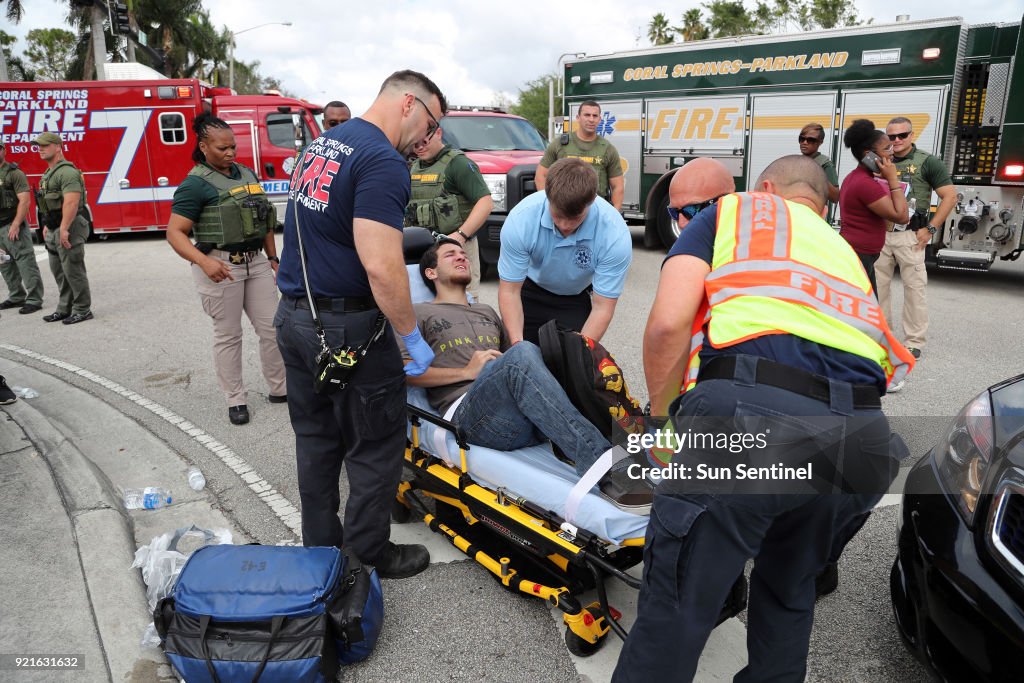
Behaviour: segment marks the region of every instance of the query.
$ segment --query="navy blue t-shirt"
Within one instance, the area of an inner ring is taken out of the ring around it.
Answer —
[[[284,232],[284,244],[277,281],[283,295],[299,298],[306,296],[295,231],[296,209],[300,223],[309,279],[314,296],[331,298],[365,296],[371,295],[368,279],[354,246],[353,223],[355,218],[368,219],[402,230],[405,208],[409,200],[411,183],[407,164],[378,127],[359,118],[354,118],[325,132],[305,149],[292,176]]]
[[[854,384],[876,384],[880,393],[885,393],[886,381],[884,372],[878,364],[864,357],[787,334],[770,334],[720,349],[712,346],[706,337],[700,353],[702,364],[717,356],[747,354],[765,358],[833,379]],[[717,223],[717,212],[713,209],[703,211],[687,224],[666,257],[665,261],[677,255],[691,255],[712,265]]]

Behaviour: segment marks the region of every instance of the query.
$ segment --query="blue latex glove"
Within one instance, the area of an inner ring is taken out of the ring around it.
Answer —
[[[434,352],[421,336],[418,327],[414,327],[413,331],[406,335],[401,336],[407,351],[411,358],[411,362],[405,364],[404,369],[407,376],[417,376],[421,375],[430,367],[431,363],[435,356]]]

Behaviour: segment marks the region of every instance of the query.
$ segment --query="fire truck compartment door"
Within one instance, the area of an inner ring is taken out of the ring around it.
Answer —
[[[260,157],[259,140],[256,133],[254,119],[240,120],[225,119],[235,136],[236,146],[236,155],[235,162],[253,169],[259,178],[261,174],[259,163]]]
[[[818,93],[791,93],[767,95],[753,95],[752,100],[752,117],[749,153],[746,177],[747,182],[746,189],[750,190],[758,177],[771,162],[783,156],[800,153],[798,138],[803,127],[809,123],[819,123],[824,129],[825,141],[818,150],[835,162],[838,154],[834,125],[837,94],[833,92]]]
[[[915,143],[918,148],[939,156],[943,155],[945,116],[949,95],[949,86],[932,86],[928,87],[861,90],[843,93],[840,130],[845,131],[854,120],[863,118],[873,121],[876,127],[884,130],[891,117],[902,116],[910,119],[915,133]],[[844,149],[835,161],[840,182],[856,167],[857,162],[849,151]]]
[[[114,152],[96,202],[98,210],[93,212],[96,232],[102,232],[113,225],[104,225],[112,220],[109,214],[109,205],[117,205],[121,215],[119,226],[121,230],[146,229],[157,225],[156,202],[172,199],[174,187],[157,187],[152,171],[146,135],[147,127],[153,114],[151,109],[96,110],[90,114],[90,129],[109,129],[111,145]]]
[[[726,156],[740,156],[745,148],[744,131],[744,122],[746,107],[746,95],[732,96],[704,96],[647,100],[646,123],[646,148],[648,152],[684,153],[689,155]]]
[[[623,208],[640,209],[640,190],[642,133],[642,102],[638,100],[599,101],[601,108],[601,119],[596,132],[613,144],[620,156],[625,182]],[[576,116],[580,105],[575,103],[570,106],[570,117],[573,132],[577,130]]]

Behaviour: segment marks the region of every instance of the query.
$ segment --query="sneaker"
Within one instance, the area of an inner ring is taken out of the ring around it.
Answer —
[[[65,325],[70,325],[93,319],[94,317],[90,310],[84,313],[76,313],[71,315],[61,322]]]
[[[17,308],[23,305],[23,302],[15,302],[9,299],[6,300],[0,303],[0,310],[4,310],[8,309]]]
[[[5,379],[0,375],[0,405],[8,405],[14,403],[17,399],[17,397],[7,384]]]
[[[37,312],[42,309],[42,305],[32,304],[25,304],[18,310],[19,314],[29,314]]]
[[[838,567],[837,563],[829,563],[815,578],[815,583],[816,599],[830,594],[836,590],[838,586]]]
[[[906,347],[907,349],[915,359],[919,359],[922,353],[920,349],[913,347]]]
[[[653,488],[649,480],[645,478],[636,478],[629,476],[629,466],[637,462],[633,456],[629,455],[615,462],[612,468],[598,483],[598,487],[602,496],[618,508],[626,512],[644,516],[649,515],[653,501]]]
[[[46,322],[52,322],[61,321],[65,319],[70,317],[71,313],[56,311],[52,313],[41,318]]]
[[[379,576],[386,579],[399,579],[411,577],[424,571],[430,565],[430,556],[425,546],[417,544],[405,544],[399,545],[389,541],[381,555],[373,565],[376,569]]]
[[[905,383],[905,379],[897,382],[889,386],[886,393],[897,393],[903,389]]]
[[[235,425],[243,425],[249,423],[250,417],[247,406],[248,405],[240,405],[229,407],[228,413],[230,422]]]

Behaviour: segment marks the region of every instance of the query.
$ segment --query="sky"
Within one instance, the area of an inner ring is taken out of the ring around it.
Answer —
[[[519,90],[530,80],[554,71],[563,53],[599,54],[648,46],[647,25],[654,14],[663,10],[672,23],[679,23],[684,10],[701,5],[697,0],[681,3],[611,0],[591,0],[586,3],[555,3],[548,0],[519,0],[496,3],[472,0],[390,1],[373,2],[308,0],[302,3],[276,0],[204,0],[214,24],[242,33],[236,37],[235,57],[245,61],[259,60],[261,73],[277,77],[288,91],[321,105],[332,99],[344,100],[357,115],[370,105],[381,83],[391,72],[408,67],[423,72],[436,82],[453,105],[486,105],[517,100]],[[24,36],[30,29],[62,26],[67,3],[56,0],[25,0],[26,12],[21,24],[11,27],[0,17],[0,28],[19,37],[14,53],[24,50]],[[973,0],[968,23],[1019,21],[1024,10],[1015,1]],[[958,4],[905,0],[897,10],[914,20],[956,16]],[[857,0],[860,17],[873,17],[876,23],[891,23],[896,17],[891,3],[883,0]],[[273,25],[247,30],[262,23],[291,21],[292,27]],[[316,9],[295,17],[299,7]],[[562,7],[557,17],[551,11]]]

